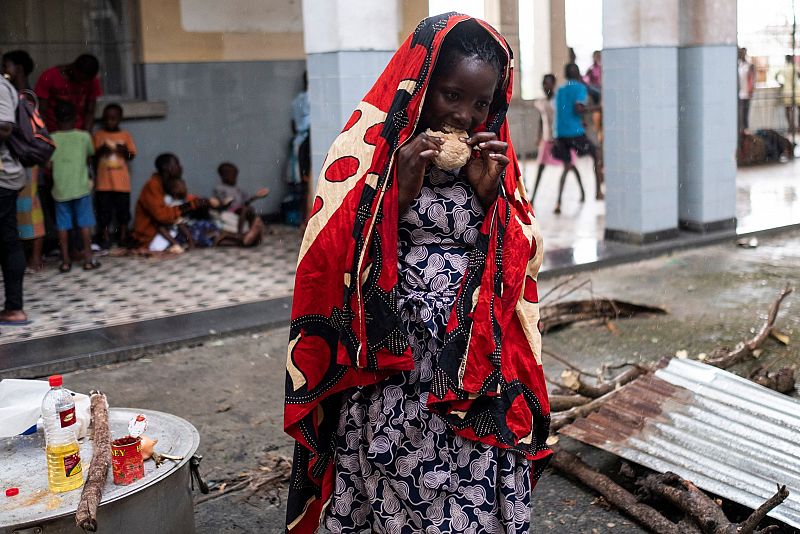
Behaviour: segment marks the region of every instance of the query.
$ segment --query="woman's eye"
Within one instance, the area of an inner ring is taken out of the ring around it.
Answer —
[[[480,102],[476,103],[476,107],[481,110],[486,108],[489,106],[489,102],[481,101],[483,102]]]
[[[449,101],[456,101],[458,98],[458,94],[454,92],[445,92],[444,94],[445,98]]]

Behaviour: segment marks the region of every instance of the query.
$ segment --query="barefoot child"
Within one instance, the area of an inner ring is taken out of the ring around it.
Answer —
[[[79,229],[83,247],[84,270],[92,270],[101,266],[93,257],[91,247],[91,229],[95,225],[88,168],[94,149],[91,137],[86,131],[75,128],[76,114],[76,107],[68,102],[59,102],[54,111],[59,129],[51,135],[56,147],[49,164],[52,168],[53,187],[52,192],[55,200],[56,224],[62,261],[59,270],[62,274],[71,270],[71,261],[69,251],[69,237],[68,232],[74,228]]]
[[[130,220],[130,195],[131,189],[128,162],[136,156],[136,149],[132,136],[125,130],[120,129],[120,123],[123,117],[122,107],[118,104],[112,103],[104,107],[101,128],[94,133],[93,142],[96,154],[96,163],[97,175],[96,179],[97,235],[98,244],[105,250],[111,246],[110,225],[115,220],[119,231],[118,242],[121,246],[128,242],[128,227]]]

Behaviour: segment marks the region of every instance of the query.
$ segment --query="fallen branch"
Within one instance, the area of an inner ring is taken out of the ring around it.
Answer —
[[[656,534],[681,534],[687,531],[670,521],[655,509],[645,504],[638,502],[635,496],[606,476],[591,468],[576,456],[562,449],[557,449],[549,465],[555,469],[577,480],[602,495],[604,499],[622,512],[640,523]]]
[[[686,513],[697,523],[704,534],[751,534],[768,512],[780,504],[788,497],[789,493],[785,486],[778,487],[778,492],[750,515],[745,521],[739,524],[731,523],[727,518],[718,504],[695,486],[692,482],[683,479],[674,473],[667,472],[663,474],[652,474],[639,481],[640,491],[639,497],[650,497],[655,496],[665,499]]]
[[[780,306],[785,297],[792,293],[793,289],[787,284],[770,307],[767,320],[753,338],[739,342],[733,350],[723,349],[715,349],[705,363],[726,369],[751,357],[754,351],[762,345],[769,335],[775,324]]]
[[[97,532],[97,509],[102,497],[103,489],[106,483],[111,455],[111,439],[109,426],[108,405],[106,396],[98,391],[91,391],[91,417],[93,429],[93,453],[87,476],[76,512],[76,525],[86,531]]]
[[[636,379],[647,372],[645,368],[637,365],[623,372],[612,380],[594,385],[585,383],[576,375],[570,375],[569,380],[565,385],[574,391],[579,395],[595,399],[603,396]],[[567,371],[561,376],[564,377]]]
[[[614,390],[606,394],[587,403],[573,408],[566,411],[557,413],[551,420],[550,429],[551,434],[555,433],[559,429],[571,423],[576,419],[580,417],[584,417],[600,409],[607,400],[615,394],[618,390]]]
[[[200,504],[229,494],[238,491],[247,490],[246,494],[241,498],[245,501],[268,487],[272,488],[276,485],[288,482],[291,474],[292,462],[289,458],[273,453],[267,453],[261,461],[258,469],[241,473],[235,478],[218,482],[216,485],[217,489],[196,499],[194,504]]]
[[[556,303],[540,307],[540,318],[542,326],[542,333],[577,322],[598,319],[630,318],[640,314],[667,314],[665,308],[637,304],[613,299],[588,299]]]
[[[568,410],[588,403],[593,399],[578,395],[550,395],[549,398],[551,412],[559,412]]]

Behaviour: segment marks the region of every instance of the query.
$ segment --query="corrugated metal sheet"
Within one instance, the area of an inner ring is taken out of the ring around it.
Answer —
[[[703,489],[755,509],[776,492],[776,484],[785,484],[791,493],[785,502],[771,511],[768,515],[795,527],[800,527],[800,402],[720,369],[694,361],[673,359],[668,366],[623,387],[600,410],[562,429],[559,432],[660,472],[672,471]]]

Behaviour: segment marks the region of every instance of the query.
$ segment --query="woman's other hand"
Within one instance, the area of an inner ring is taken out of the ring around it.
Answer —
[[[403,214],[421,190],[425,171],[430,162],[440,153],[441,145],[445,142],[440,138],[431,136],[421,133],[402,146],[397,153],[396,174],[399,196],[398,201],[399,213]]]
[[[467,181],[472,187],[481,204],[486,212],[496,200],[498,192],[500,177],[510,161],[506,155],[508,144],[497,139],[497,135],[492,132],[480,132],[467,139],[465,142],[474,149],[480,151],[479,155],[470,160],[465,167],[464,171]]]

